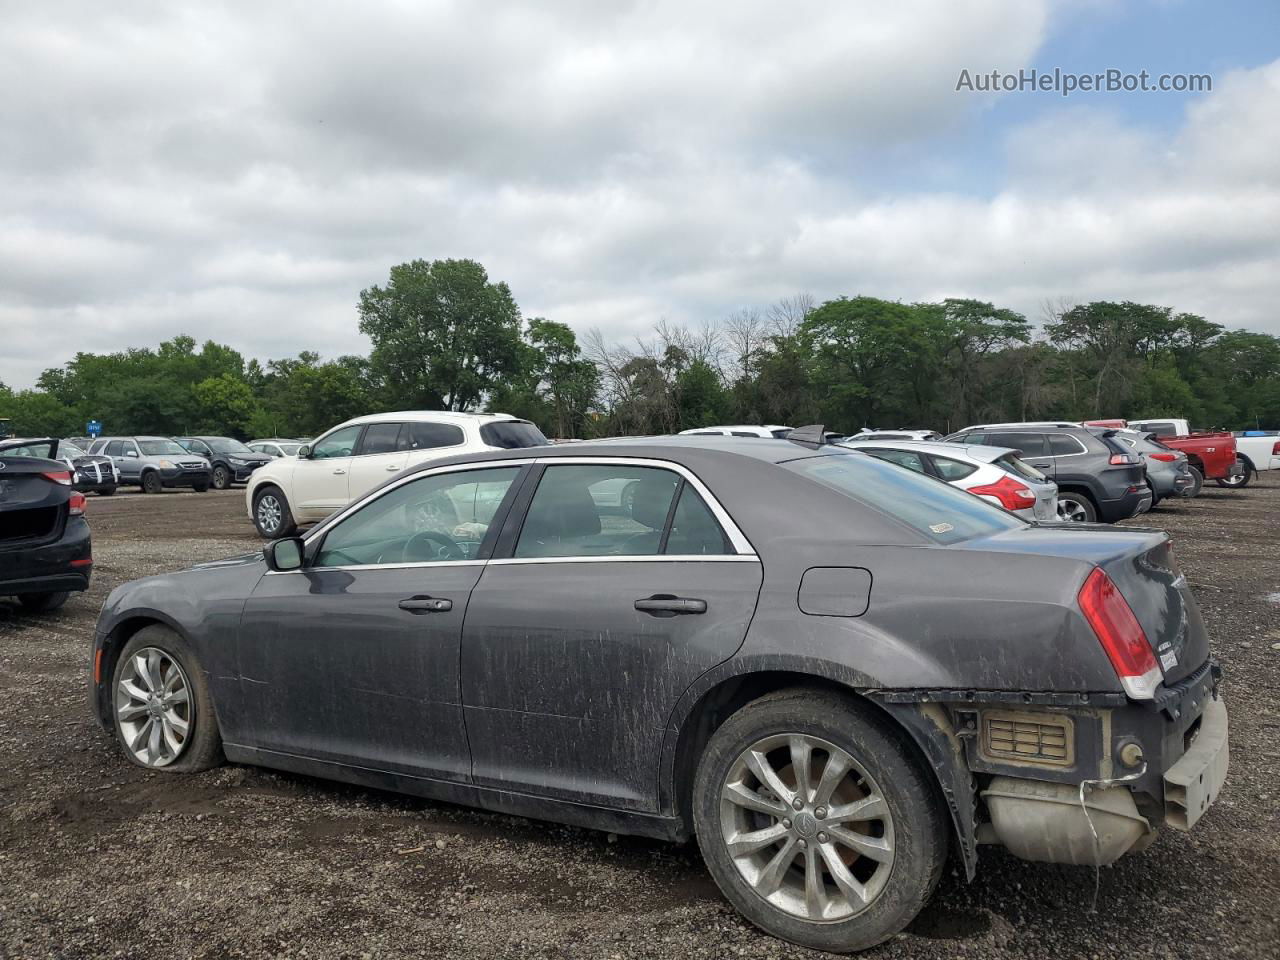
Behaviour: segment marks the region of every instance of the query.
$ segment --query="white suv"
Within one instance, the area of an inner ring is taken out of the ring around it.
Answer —
[[[282,457],[253,472],[246,489],[246,507],[261,536],[272,539],[291,535],[299,525],[322,520],[407,467],[435,458],[488,450],[542,446],[549,442],[534,424],[503,414],[479,414],[429,411],[403,411],[364,416],[344,422],[298,450],[296,457]]]

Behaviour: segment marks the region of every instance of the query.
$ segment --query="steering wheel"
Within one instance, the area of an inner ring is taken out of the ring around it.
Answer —
[[[402,556],[406,562],[428,562],[434,560],[462,560],[467,558],[466,552],[457,541],[445,534],[434,531],[422,531],[410,537],[403,547]],[[419,556],[420,550],[428,542],[438,544],[438,548],[432,556]]]

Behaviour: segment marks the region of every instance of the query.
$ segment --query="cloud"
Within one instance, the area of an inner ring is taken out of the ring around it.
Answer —
[[[994,121],[990,101],[953,92],[961,66],[1030,66],[1052,27],[1052,7],[1036,0],[851,4],[761,2],[497,5],[437,2],[265,5],[37,4],[10,11],[0,41],[0,189],[0,380],[23,387],[79,350],[121,350],[182,333],[229,343],[252,357],[364,351],[354,308],[360,288],[384,281],[391,265],[411,258],[474,257],[511,286],[524,311],[627,339],[663,317],[696,323],[805,289],[819,298],[857,292],[915,299],[971,294],[1035,313],[1047,296],[1140,298],[1203,312],[1218,321],[1276,331],[1279,139],[1276,65],[1222,76],[1173,134],[1047,99],[1047,110],[1012,131]],[[911,172],[954,161],[955,144],[978,129],[1001,145],[1003,170],[946,193],[911,186]]]

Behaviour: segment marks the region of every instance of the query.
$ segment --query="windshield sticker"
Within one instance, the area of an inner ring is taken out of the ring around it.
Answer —
[[[928,527],[931,531],[937,534],[942,534],[950,532],[955,529],[952,524],[943,522],[945,523],[932,524]]]

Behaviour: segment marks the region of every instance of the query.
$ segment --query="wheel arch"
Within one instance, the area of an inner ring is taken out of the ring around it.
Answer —
[[[1092,505],[1096,513],[1099,509],[1099,499],[1096,493],[1088,484],[1075,481],[1058,482],[1059,492],[1065,492],[1078,494],[1087,498]]]
[[[1256,466],[1247,453],[1237,450],[1237,458],[1243,461],[1247,476],[1250,472],[1256,476],[1258,472]]]
[[[692,793],[698,761],[711,736],[732,715],[760,697],[787,688],[804,687],[838,693],[874,710],[897,732],[936,789],[936,799],[948,808],[952,827],[950,835],[964,863],[969,880],[976,873],[976,821],[974,785],[962,751],[955,748],[955,737],[941,727],[935,714],[911,704],[887,704],[875,697],[875,684],[841,664],[804,658],[771,657],[752,662],[732,661],[704,675],[679,701],[666,730],[659,773],[659,809],[681,821],[683,835],[692,836]]]
[[[156,610],[141,610],[130,613],[116,622],[107,633],[98,638],[93,663],[93,709],[100,723],[107,729],[111,730],[110,685],[121,651],[138,632],[150,626],[162,626],[172,630],[190,642],[190,638],[178,623],[168,615]]]

